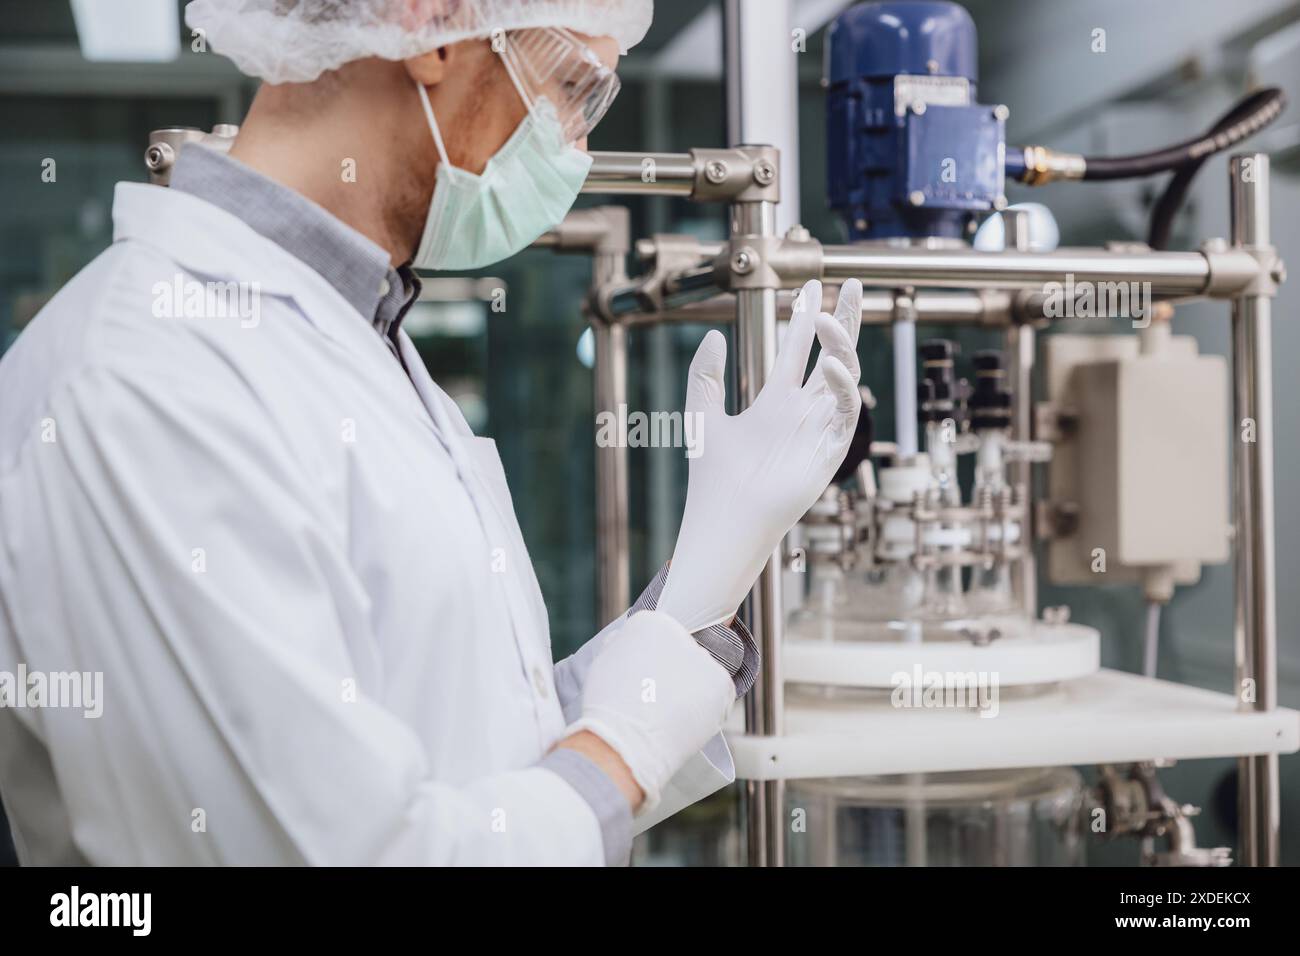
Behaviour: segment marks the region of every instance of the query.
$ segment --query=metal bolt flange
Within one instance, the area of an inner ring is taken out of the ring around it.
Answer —
[[[152,172],[158,172],[169,167],[174,162],[175,152],[169,144],[160,142],[150,145],[147,149],[145,155],[146,168]]]
[[[757,253],[753,248],[746,246],[736,251],[731,258],[731,267],[733,272],[740,275],[746,275],[753,271],[758,257]]]

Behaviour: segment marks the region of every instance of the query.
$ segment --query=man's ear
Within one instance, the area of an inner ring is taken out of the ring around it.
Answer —
[[[446,76],[452,48],[444,46],[424,54],[403,60],[408,73],[416,83],[426,87],[434,86],[441,82]]]

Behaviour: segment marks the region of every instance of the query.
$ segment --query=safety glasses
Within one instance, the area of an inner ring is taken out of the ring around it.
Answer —
[[[511,31],[501,40],[499,52],[530,109],[543,97],[555,107],[567,142],[573,143],[587,136],[608,110],[620,88],[618,76],[581,40],[567,29],[545,27]]]

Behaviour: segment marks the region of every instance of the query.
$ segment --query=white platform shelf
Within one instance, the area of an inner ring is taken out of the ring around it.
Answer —
[[[884,696],[877,702],[838,700],[806,702],[787,699],[785,736],[771,738],[747,736],[737,723],[727,734],[739,777],[746,779],[782,779],[1078,765],[1168,758],[1189,759],[1271,753],[1291,753],[1300,750],[1300,712],[1284,708],[1265,713],[1239,713],[1233,696],[1104,669],[1093,675],[1062,684],[1042,696],[1018,699],[1004,690],[995,717],[981,717],[974,710],[894,708]]]
[[[842,686],[893,688],[895,675],[911,673],[915,666],[925,671],[953,671],[969,673],[996,673],[1002,687],[1073,680],[1096,673],[1100,665],[1100,635],[1096,629],[1076,624],[1049,624],[1035,622],[1030,633],[1006,636],[986,645],[975,645],[967,641],[928,641],[924,642],[829,640],[787,638],[783,643],[783,677],[789,683],[809,683]]]

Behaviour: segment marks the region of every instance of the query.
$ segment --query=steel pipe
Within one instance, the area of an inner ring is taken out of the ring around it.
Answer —
[[[978,324],[1002,328],[1011,321],[1016,305],[1011,294],[988,290],[971,291],[925,290],[913,296],[916,322],[934,324]],[[718,292],[715,287],[713,296],[679,304],[658,311],[621,311],[636,300],[631,288],[615,291],[620,303],[617,322],[629,325],[646,325],[664,323],[691,323],[728,324],[734,321],[736,312],[736,295],[729,292]],[[889,291],[865,290],[862,301],[862,325],[884,325],[892,321],[896,294]],[[776,300],[778,320],[789,318],[796,292],[792,290],[778,290]],[[823,286],[822,310],[833,314],[838,298],[839,282],[825,282]]]
[[[589,194],[620,195],[663,195],[690,196],[695,189],[696,169],[694,158],[688,153],[616,152],[596,151],[591,153],[593,162],[581,192]]]
[[[607,446],[596,443],[595,452],[596,510],[596,611],[598,629],[614,620],[630,606],[629,511],[628,464],[626,442],[617,441]],[[620,407],[627,404],[628,343],[626,327],[596,321],[592,323],[594,342],[593,388],[595,415],[607,410],[621,420]],[[598,288],[625,276],[624,255],[616,251],[597,252],[593,259],[592,287]]]
[[[779,210],[770,201],[733,204],[730,235],[763,238],[777,235],[778,217],[782,235],[798,218],[798,146],[796,58],[789,56],[790,0],[770,0],[760,3],[726,0],[724,7],[724,48],[729,145],[771,143],[780,155]],[[746,603],[747,619],[764,657],[758,681],[745,701],[745,728],[750,734],[773,735],[782,733],[784,688],[781,669],[783,618],[780,589],[783,560],[780,546],[768,561]],[[741,409],[752,402],[761,388],[776,352],[777,288],[754,288],[736,291],[736,401]],[[745,806],[748,863],[752,866],[782,866],[785,854],[784,787],[780,780],[746,783]]]
[[[1277,707],[1275,541],[1274,536],[1271,297],[1256,293],[1235,297],[1231,307],[1234,428],[1238,430],[1234,444],[1235,512],[1234,562],[1236,591],[1235,640],[1236,687],[1241,710],[1268,711]],[[1244,865],[1273,866],[1278,865],[1280,826],[1278,760],[1276,754],[1246,755],[1239,760],[1239,859]],[[1269,202],[1269,159],[1266,153],[1234,155],[1230,161],[1231,236],[1235,247],[1265,248],[1270,245]]]
[[[969,288],[1029,289],[1041,291],[1045,283],[1092,283],[1151,282],[1151,295],[1193,296],[1208,291],[1210,278],[1210,260],[1200,252],[1115,252],[1093,249],[1070,249],[1036,253],[1015,251],[986,252],[964,249],[916,249],[858,245],[824,246],[822,272],[823,279],[859,278],[865,285],[898,287],[907,286]]]
[[[781,662],[782,608],[780,588],[783,557],[779,546],[766,564],[745,603],[743,615],[759,647],[763,659],[759,677],[745,701],[745,727],[748,734],[775,736],[782,733],[784,693]],[[756,399],[775,360],[777,341],[776,289],[749,289],[736,292],[735,356],[733,364],[736,410],[748,407]],[[746,814],[749,865],[757,866],[781,866],[784,860],[784,829],[782,825],[783,788],[780,781],[747,781]],[[775,232],[773,203],[760,202],[733,205],[732,235],[769,236]]]

